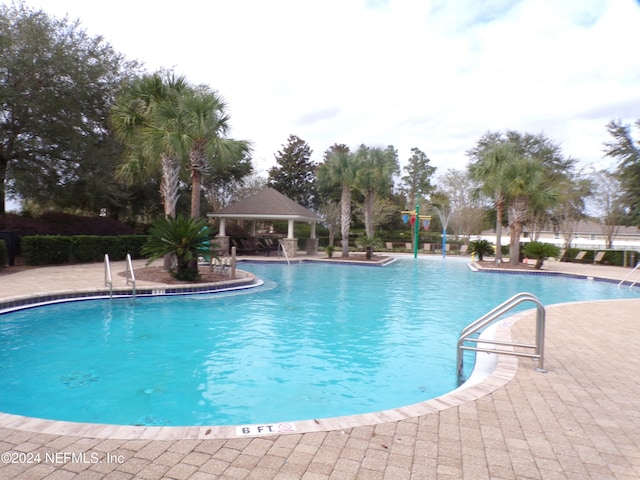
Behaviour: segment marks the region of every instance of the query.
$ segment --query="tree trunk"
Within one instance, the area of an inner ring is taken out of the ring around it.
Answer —
[[[501,263],[502,257],[502,253],[501,238],[503,217],[504,207],[504,201],[497,199],[496,202],[496,249],[495,258],[497,264]]]
[[[349,184],[345,184],[342,186],[341,199],[341,223],[342,245],[342,257],[349,257],[349,241],[351,217],[351,190]]]
[[[5,215],[6,211],[5,197],[6,193],[6,184],[7,180],[6,178],[8,167],[8,160],[2,155],[0,155],[0,216]]]
[[[199,218],[201,213],[200,210],[200,200],[202,176],[202,172],[206,165],[201,148],[194,146],[190,152],[189,156],[190,164],[190,170],[192,187],[191,196],[191,218]]]
[[[179,195],[179,164],[176,158],[166,155],[162,155],[161,161],[162,175],[160,189],[164,204],[164,208],[165,218],[175,218],[176,214],[176,206]]]
[[[519,265],[520,247],[520,236],[522,232],[523,223],[527,217],[528,206],[526,198],[518,198],[513,200],[509,208],[509,219],[511,236],[510,243],[510,264],[515,266]]]
[[[367,190],[365,197],[365,209],[364,213],[365,219],[365,227],[366,235],[368,239],[372,239],[374,235],[373,221],[374,207],[374,199],[375,195],[373,190]]]
[[[191,218],[200,218],[200,203],[201,183],[201,179],[202,175],[199,169],[193,169],[192,172],[192,181],[191,204]]]
[[[517,222],[510,224],[510,231],[511,235],[510,244],[510,250],[509,254],[510,258],[510,264],[515,266],[519,265],[520,248],[519,247],[519,239],[521,228]]]

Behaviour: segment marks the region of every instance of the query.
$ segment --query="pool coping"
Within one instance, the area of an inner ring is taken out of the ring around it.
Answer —
[[[242,278],[230,279],[219,282],[196,284],[163,284],[139,286],[135,288],[135,296],[132,288],[118,287],[111,290],[107,288],[62,291],[52,294],[43,294],[19,296],[0,301],[0,313],[61,302],[111,298],[116,299],[126,298],[197,294],[218,293],[236,290],[254,288],[264,283],[250,272],[240,271]]]
[[[527,275],[550,276],[560,276],[560,277],[603,282],[608,283],[619,284],[625,286],[631,286],[634,282],[624,279],[622,280],[611,277],[592,275],[555,271],[520,269],[510,269],[494,268],[483,266],[472,260],[469,264],[469,268],[473,271],[477,272],[494,273],[513,275]]]

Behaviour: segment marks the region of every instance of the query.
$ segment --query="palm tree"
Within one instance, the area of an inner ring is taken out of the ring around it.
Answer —
[[[488,240],[482,239],[478,239],[480,240],[470,241],[468,245],[468,253],[473,256],[477,256],[479,261],[483,261],[484,256],[490,256],[494,254],[494,249],[492,244]]]
[[[191,180],[191,216],[195,218],[200,217],[201,211],[200,201],[203,175],[211,164],[226,165],[239,160],[250,151],[249,142],[225,138],[230,129],[229,121],[230,117],[225,113],[226,103],[218,94],[205,88],[190,89],[180,96],[177,103],[164,102],[161,108],[157,109],[157,127],[154,133],[154,143],[159,150],[174,149],[188,166]]]
[[[142,254],[149,256],[149,262],[162,257],[175,256],[177,267],[174,275],[177,279],[191,281],[198,277],[197,260],[200,255],[209,255],[209,237],[210,233],[206,219],[198,219],[179,216],[175,218],[170,217],[157,221],[151,229],[146,243],[142,248]]]
[[[165,217],[175,217],[179,183],[179,162],[174,148],[153,149],[151,142],[151,133],[158,127],[154,125],[157,109],[166,104],[177,104],[179,96],[190,87],[184,76],[176,77],[172,74],[163,75],[156,73],[141,78],[130,84],[116,101],[111,112],[111,121],[116,135],[127,147],[128,153],[125,161],[118,170],[118,177],[131,184],[137,178],[152,175],[161,170],[161,182],[160,191],[164,206]]]
[[[355,156],[349,152],[349,148],[345,145],[339,145],[335,144],[325,154],[325,161],[317,167],[317,177],[320,188],[330,189],[339,186],[341,189],[341,224],[342,246],[342,257],[349,257],[349,241],[351,217],[351,189],[355,181],[357,169]]]
[[[548,243],[544,243],[536,241],[532,241],[523,246],[523,254],[532,259],[536,259],[535,269],[541,269],[544,261],[552,256],[556,258],[560,256],[560,249],[555,245]]]
[[[527,220],[531,209],[539,209],[550,204],[558,197],[552,186],[551,179],[546,175],[546,171],[543,163],[535,158],[521,158],[506,165],[503,171],[506,197],[509,199],[508,214],[511,235],[510,250],[510,264],[519,265],[520,247],[519,241],[523,225]]]
[[[516,161],[518,157],[514,146],[507,142],[499,142],[491,145],[482,152],[479,161],[469,166],[470,176],[481,184],[480,190],[492,199],[496,210],[496,262],[499,263],[502,257],[501,250],[501,236],[502,226],[505,208],[508,200],[507,193],[507,187],[504,173],[505,167]]]
[[[366,234],[368,239],[373,239],[374,235],[374,202],[376,195],[384,191],[388,191],[392,185],[392,175],[399,172],[399,168],[395,149],[391,146],[384,150],[378,147],[370,148],[362,144],[356,153],[358,169],[355,179],[355,186],[364,194],[364,208],[365,226]]]

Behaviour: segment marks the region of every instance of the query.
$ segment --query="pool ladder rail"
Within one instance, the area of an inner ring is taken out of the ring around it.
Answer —
[[[640,269],[640,262],[638,262],[634,268],[632,270],[624,279],[619,282],[617,286],[620,287],[633,275],[633,273]],[[639,281],[640,283],[640,277],[639,277],[629,285],[629,289],[633,288]]]
[[[135,275],[132,263],[132,259],[130,254],[127,254],[126,261],[126,274],[125,272],[126,282],[127,286],[132,285],[132,295],[135,300],[136,293],[136,282]],[[109,295],[111,299],[113,295],[113,279],[111,271],[109,255],[105,253],[104,260],[104,279],[105,287],[109,287]]]
[[[544,344],[546,313],[543,304],[532,293],[522,292],[512,297],[463,329],[457,344],[457,375],[460,383],[464,382],[463,369],[463,350],[525,357],[538,359],[537,371],[544,373]],[[503,315],[524,302],[533,302],[536,307],[536,344],[524,344],[506,341],[482,339],[471,336],[496,321]],[[496,348],[495,345],[509,346],[533,350],[534,353]],[[469,346],[464,343],[475,343],[477,346]],[[479,344],[492,345],[485,347]]]

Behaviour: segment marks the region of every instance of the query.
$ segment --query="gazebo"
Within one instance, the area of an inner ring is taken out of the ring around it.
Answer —
[[[287,237],[282,239],[282,245],[289,257],[295,256],[297,252],[297,243],[298,239],[294,238],[294,221],[311,223],[311,231],[306,250],[307,254],[316,254],[318,250],[318,240],[316,236],[316,224],[324,219],[270,187],[258,193],[206,216],[221,220],[217,240],[223,250],[227,251],[230,239],[226,234],[226,219],[246,220],[251,221],[250,236],[256,237],[256,220],[277,221],[288,220],[288,232]]]

